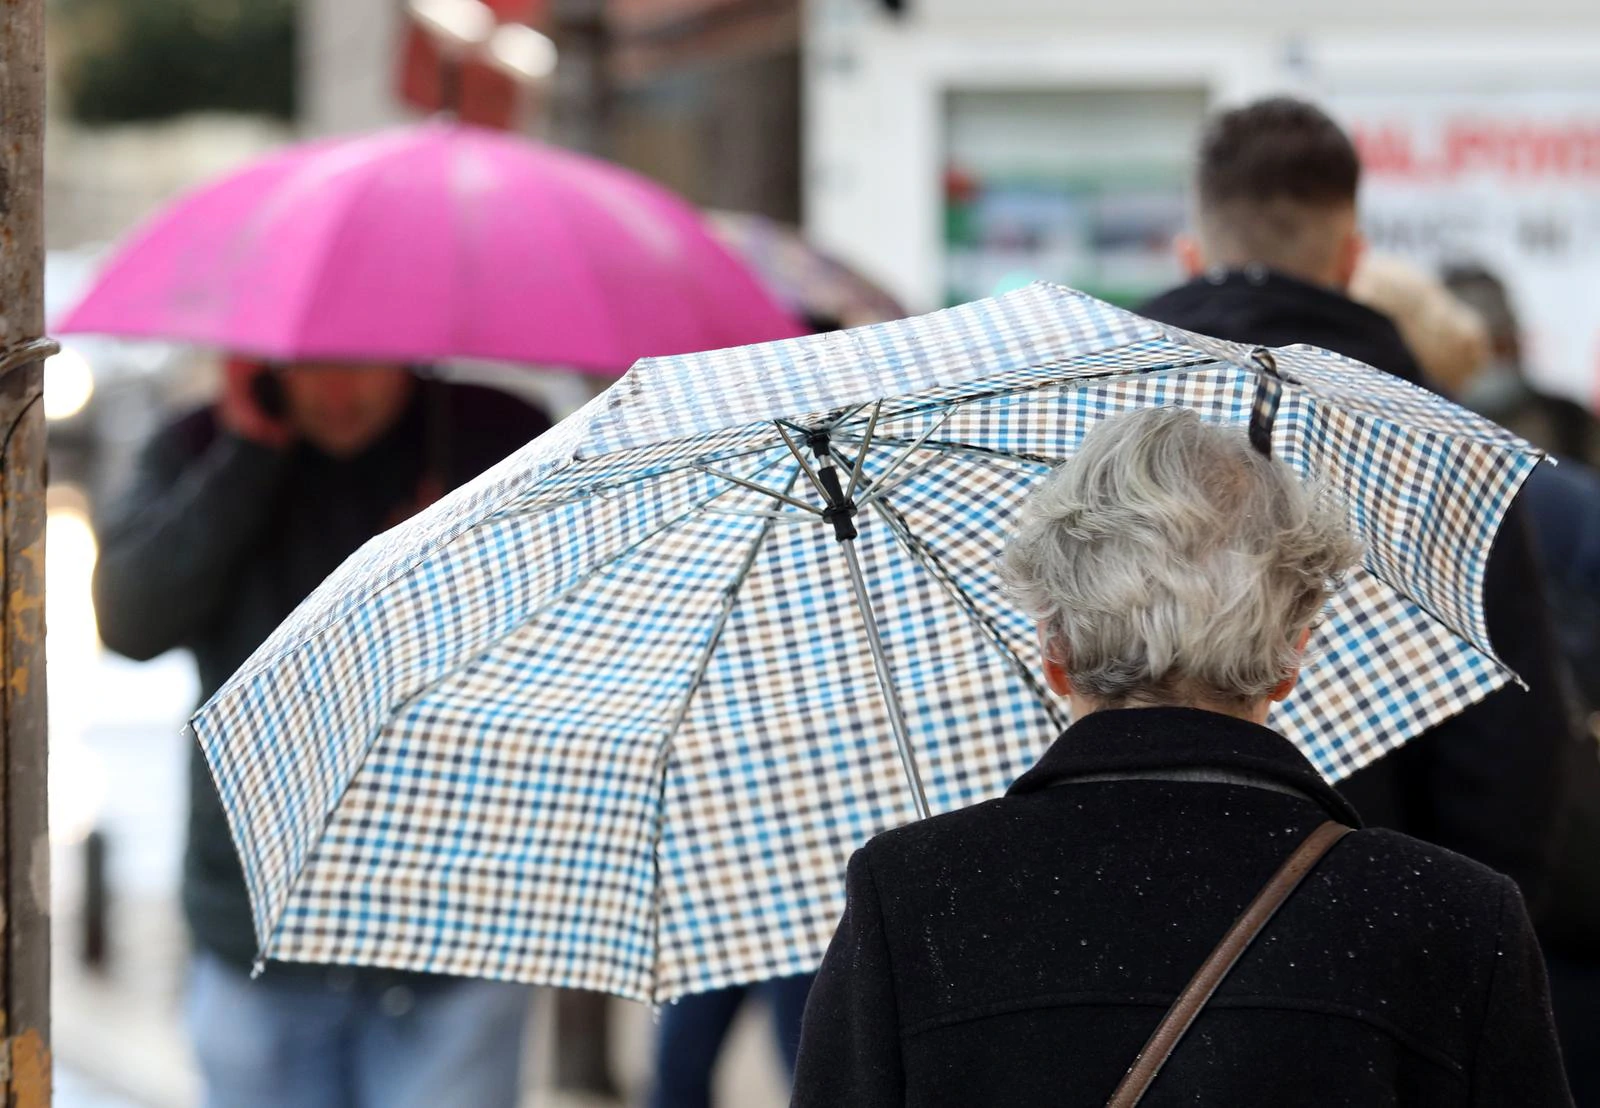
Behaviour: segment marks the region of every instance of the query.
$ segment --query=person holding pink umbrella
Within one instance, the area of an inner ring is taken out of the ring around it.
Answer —
[[[294,146],[185,197],[130,239],[58,330],[181,339],[231,352],[220,400],[173,423],[148,444],[128,494],[101,518],[95,598],[105,644],[136,659],[183,647],[195,653],[207,697],[244,663],[281,620],[358,546],[482,471],[550,426],[545,414],[493,390],[443,384],[404,367],[467,358],[573,368],[612,377],[638,358],[787,337],[801,329],[680,199],[620,169],[491,131],[437,122],[373,135]],[[271,962],[251,981],[258,943],[239,860],[217,791],[196,749],[183,901],[196,946],[189,1019],[212,1108],[406,1108],[445,1105],[508,1108],[515,1104],[527,990],[507,983]],[[373,813],[372,835],[384,835],[383,813]]]
[[[545,414],[489,389],[445,385],[396,366],[306,363],[277,366],[234,358],[218,403],[177,420],[148,444],[128,492],[99,521],[101,553],[93,584],[101,634],[110,649],[142,661],[178,647],[192,650],[208,697],[316,585],[367,538],[397,523],[548,428]],[[509,1108],[516,1103],[528,989],[508,983],[279,963],[251,981],[257,946],[242,871],[216,789],[197,755],[191,774],[191,811],[183,880],[183,905],[195,944],[187,1012],[209,1104],[220,1108],[364,1108],[462,1104]]]

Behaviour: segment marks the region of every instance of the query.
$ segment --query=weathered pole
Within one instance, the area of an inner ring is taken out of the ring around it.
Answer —
[[[51,1084],[49,1041],[50,937],[44,598],[45,475],[45,424],[42,406],[43,357],[52,349],[42,338],[43,233],[42,228],[43,0],[0,0],[0,883],[0,1084],[4,1089],[4,1108],[48,1108]]]

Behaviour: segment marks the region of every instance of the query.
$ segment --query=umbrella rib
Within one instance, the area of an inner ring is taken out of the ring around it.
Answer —
[[[892,479],[882,479],[872,484],[857,505],[864,506],[875,502],[892,490],[904,484],[919,474],[942,461],[942,458],[936,457],[926,459],[909,469],[903,471]]]
[[[866,485],[864,499],[870,499],[880,485],[884,485],[915,450],[922,446],[924,442],[950,418],[952,411],[947,408],[941,416],[915,440],[904,447],[893,459],[879,477]]]
[[[803,517],[793,512],[788,512],[777,509],[766,511],[731,509],[705,509],[702,514],[725,517],[763,519],[789,523],[808,522]]]
[[[799,463],[800,467],[817,492],[826,502],[828,498],[828,492],[821,479],[784,427],[783,421],[774,421],[774,425],[790,452]]]
[[[559,602],[609,568],[635,552],[670,528],[681,524],[696,514],[706,511],[713,502],[730,493],[732,489],[724,488],[686,507],[681,514],[664,523],[604,560],[593,565],[561,591],[541,600],[541,606]],[[760,472],[784,460],[781,455],[762,465]],[[757,489],[765,493],[771,491],[756,485]]]
[[[918,449],[934,451],[947,454],[969,455],[975,458],[993,462],[1012,463],[1023,466],[1050,469],[1061,464],[1066,459],[1031,453],[1001,450],[969,443],[938,440],[915,443]],[[876,441],[878,445],[897,446],[907,444],[907,439],[880,437]]]
[[[500,508],[493,513],[494,518],[510,518],[570,505],[628,490],[640,483],[681,474],[684,470],[697,468],[709,471],[709,464],[696,457],[685,459],[681,457],[669,462],[594,484],[572,486],[568,484],[571,474],[565,469],[550,475],[550,481],[563,477],[562,492],[558,495],[545,494],[544,498],[539,498],[539,485],[525,495],[533,498],[517,501],[514,506]],[[785,449],[779,444],[764,442],[759,445],[746,447],[731,452],[714,455],[714,460],[725,463]],[[598,458],[585,459],[580,465],[607,460],[608,456],[603,455]],[[717,475],[738,480],[725,472]],[[611,472],[615,466],[607,466],[605,472]],[[770,491],[762,487],[755,486],[760,491]]]
[[[914,536],[899,513],[881,499],[871,504],[875,512],[884,520],[895,539],[916,563],[920,565],[966,613],[992,645],[1007,661],[1030,690],[1055,725],[1064,729],[1067,722],[1053,699],[1039,682],[1032,669],[1012,649],[991,619],[982,613],[941,560],[929,547]]]
[[[722,604],[707,640],[698,658],[674,718],[663,734],[656,761],[659,779],[655,825],[653,829],[652,860],[656,879],[652,909],[652,926],[655,962],[651,985],[651,1000],[655,1004],[661,971],[662,878],[660,848],[664,830],[666,808],[667,764],[677,734],[685,722],[736,605],[738,595],[774,528],[774,517],[764,519],[749,549],[724,590]],[[784,487],[786,493],[792,490],[801,473],[795,468]]]
[[[859,484],[865,462],[881,412],[882,404],[881,400],[873,404],[873,412],[862,438],[861,445],[851,470],[845,500],[850,502]]]
[[[1186,361],[1175,361],[1170,364],[1130,372],[1125,369],[1105,369],[1066,378],[1052,377],[1010,385],[997,384],[966,393],[936,397],[920,401],[909,398],[907,407],[890,412],[885,418],[890,421],[902,420],[935,411],[978,404],[992,400],[1052,389],[1074,389],[1103,383],[1106,379],[1127,377],[1152,378],[1169,374],[1180,375],[1196,369],[1224,366],[1235,369],[1245,369],[1254,374],[1254,367],[1244,366],[1209,355]]]
[[[823,516],[822,510],[797,499],[785,492],[781,492],[704,464],[697,464],[693,467],[701,471],[763,494],[817,516]],[[794,482],[792,478],[787,488],[792,489]]]
[[[826,425],[819,429],[832,433],[845,423],[853,419],[869,406],[877,407],[882,403],[881,399],[862,403],[836,413]],[[798,430],[802,430],[792,423],[788,424]]]

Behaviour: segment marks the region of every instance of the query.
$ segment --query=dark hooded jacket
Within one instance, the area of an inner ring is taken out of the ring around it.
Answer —
[[[1553,858],[1561,800],[1560,773],[1574,727],[1566,706],[1559,651],[1551,629],[1543,588],[1543,575],[1526,522],[1522,495],[1507,513],[1489,559],[1483,594],[1491,641],[1502,660],[1528,684],[1526,689],[1509,685],[1347,779],[1339,787],[1370,825],[1389,827],[1450,848],[1514,878],[1535,910],[1540,906]],[[1390,319],[1333,291],[1268,270],[1253,268],[1198,278],[1149,302],[1140,311],[1156,320],[1222,339],[1271,346],[1305,343],[1335,351],[1416,384],[1426,384],[1420,369]]]
[[[792,1104],[797,1108],[1023,1108],[1103,1105],[1172,1001],[1233,921],[1298,843],[1325,819],[1354,823],[1357,816],[1286,738],[1252,723],[1191,708],[1100,711],[1074,724],[1002,798],[876,836],[849,863],[846,912],[823,963],[806,1010]],[[1362,830],[1335,844],[1241,959],[1159,1075],[1143,1102],[1148,1108],[1177,1105],[1543,1108],[1570,1104],[1554,1034],[1542,964],[1521,897],[1512,881],[1447,850],[1387,830]]]
[[[192,651],[198,664],[202,700],[210,697],[285,617],[363,542],[411,515],[428,500],[478,474],[550,427],[545,414],[499,391],[424,381],[396,426],[359,456],[335,460],[304,444],[279,452],[220,431],[211,410],[197,411],[161,431],[145,448],[130,488],[99,519],[100,555],[94,578],[94,598],[102,638],[110,649],[140,661],[180,647]],[[185,912],[198,946],[245,970],[258,951],[242,869],[210,771],[197,746],[191,751],[191,805],[182,889]]]

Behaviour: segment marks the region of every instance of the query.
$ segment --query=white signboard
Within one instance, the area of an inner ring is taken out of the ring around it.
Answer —
[[[1494,272],[1508,287],[1521,322],[1529,375],[1544,387],[1600,408],[1600,86],[1580,91],[1506,92],[1423,92],[1351,90],[1327,95],[1325,104],[1353,135],[1363,156],[1363,219],[1373,245],[1432,267],[1451,262],[1475,262]]]

